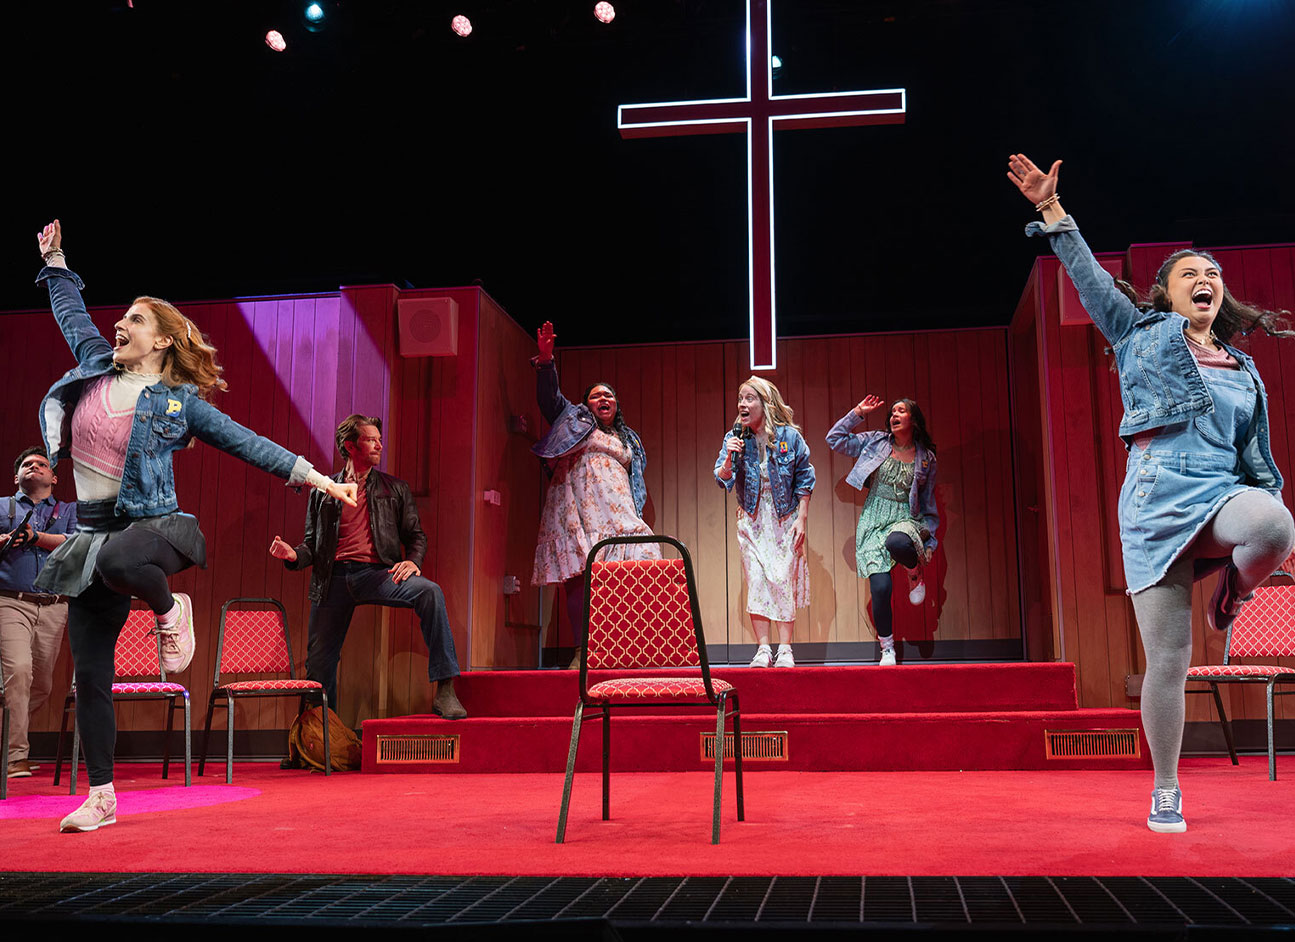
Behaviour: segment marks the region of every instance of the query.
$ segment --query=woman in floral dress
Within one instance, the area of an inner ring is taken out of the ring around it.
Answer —
[[[772,383],[753,375],[739,387],[737,420],[724,441],[713,471],[718,483],[729,490],[737,488],[737,534],[747,592],[747,609],[758,645],[751,667],[793,667],[792,638],[796,610],[809,606],[808,566],[804,554],[808,505],[816,479],[807,444],[793,420],[794,415]],[[771,623],[776,623],[780,642],[776,656],[770,647]]]
[[[561,394],[553,353],[556,336],[551,322],[545,322],[536,334],[540,353],[533,362],[537,370],[537,401],[551,430],[531,449],[543,460],[550,477],[541,518],[532,577],[532,585],[563,584],[567,609],[578,647],[583,644],[585,597],[584,573],[588,551],[603,538],[652,534],[641,516],[646,497],[644,474],[646,456],[639,436],[625,424],[614,389],[608,383],[596,383],[586,390],[579,403],[572,403]],[[661,558],[658,544],[630,544],[607,547],[599,557],[604,560]]]

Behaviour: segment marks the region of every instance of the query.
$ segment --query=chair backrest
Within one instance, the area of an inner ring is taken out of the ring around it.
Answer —
[[[114,671],[116,677],[123,678],[158,677],[163,676],[160,660],[159,638],[153,631],[156,625],[156,614],[147,607],[132,607],[118,638],[115,650]]]
[[[588,669],[623,669],[665,667],[707,667],[702,644],[695,588],[686,559],[593,562],[589,573],[587,663]]]
[[[215,681],[218,686],[221,673],[285,673],[292,676],[294,669],[285,609],[277,600],[261,598],[238,598],[227,601],[222,609]]]
[[[1295,655],[1295,584],[1260,586],[1255,590],[1253,599],[1242,607],[1229,631],[1226,659],[1257,657],[1282,657]]]

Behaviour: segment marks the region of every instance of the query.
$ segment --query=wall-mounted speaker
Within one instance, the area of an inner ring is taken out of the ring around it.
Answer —
[[[458,304],[453,298],[444,297],[398,299],[397,306],[399,333],[399,354],[404,357],[453,356],[457,354],[458,336]]]

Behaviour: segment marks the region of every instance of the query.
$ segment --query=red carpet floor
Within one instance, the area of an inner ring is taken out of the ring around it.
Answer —
[[[236,765],[234,786],[210,775],[190,789],[160,782],[156,765],[119,767],[119,823],[90,834],[59,835],[57,819],[81,801],[53,788],[48,765],[32,779],[11,780],[9,800],[0,803],[0,870],[590,875],[1214,875],[1285,876],[1295,873],[1295,765],[1280,757],[1278,782],[1267,781],[1265,758],[1247,756],[1236,769],[1224,759],[1186,759],[1182,773],[1189,830],[1183,835],[1154,835],[1145,828],[1151,776],[1146,771],[764,772],[747,777],[747,823],[735,821],[732,774],[725,776],[723,844],[709,845],[710,774],[702,773],[623,773],[612,778],[612,822],[600,822],[598,775],[577,776],[567,845],[553,844],[563,776],[556,774],[334,776],[282,771],[270,764]]]

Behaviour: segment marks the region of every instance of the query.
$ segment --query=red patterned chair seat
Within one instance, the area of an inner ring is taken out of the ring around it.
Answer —
[[[302,679],[271,679],[267,680],[239,681],[220,685],[219,690],[228,691],[291,690],[317,690],[323,688],[319,682]]]
[[[1191,667],[1188,671],[1188,679],[1211,677],[1242,677],[1251,676],[1264,678],[1285,675],[1295,677],[1295,668],[1272,665],[1244,664],[1221,664],[1217,665],[1204,665]]]
[[[705,703],[708,699],[703,679],[699,677],[638,677],[608,680],[590,686],[587,692],[591,699],[602,701],[695,700]],[[732,684],[712,677],[712,689],[716,694],[733,690]]]
[[[112,685],[112,695],[149,694],[183,694],[185,690],[184,686],[178,683],[154,681],[150,682],[117,682]]]

